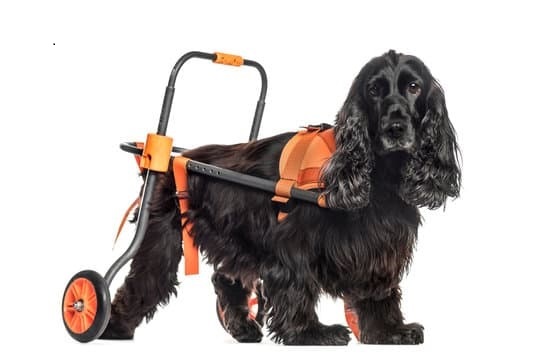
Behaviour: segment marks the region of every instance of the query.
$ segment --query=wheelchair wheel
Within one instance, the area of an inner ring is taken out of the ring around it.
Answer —
[[[89,342],[99,337],[105,329],[109,320],[111,307],[109,291],[107,284],[103,277],[97,272],[89,270],[85,270],[78,273],[72,277],[65,289],[62,302],[62,318],[65,326],[71,337],[80,342]]]

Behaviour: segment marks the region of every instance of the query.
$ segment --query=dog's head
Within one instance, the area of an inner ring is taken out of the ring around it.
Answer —
[[[406,202],[419,207],[437,208],[444,204],[447,197],[458,197],[461,177],[455,132],[448,116],[442,89],[423,62],[414,56],[399,54],[392,50],[387,53],[368,62],[362,69],[354,81],[347,98],[337,117],[335,125],[337,150],[325,168],[323,176],[326,185],[325,194],[329,206],[334,208],[351,209],[365,207],[369,202],[372,171],[376,170],[375,161],[399,152],[406,161],[399,169],[400,177],[399,194]]]

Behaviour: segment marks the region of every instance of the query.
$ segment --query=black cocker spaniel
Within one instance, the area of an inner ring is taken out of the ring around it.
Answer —
[[[400,308],[401,292],[399,283],[411,260],[421,218],[418,207],[435,209],[444,205],[448,197],[458,198],[461,180],[458,148],[453,127],[448,117],[443,91],[426,66],[416,57],[397,53],[393,50],[368,62],[356,78],[334,125],[336,150],[322,171],[325,197],[330,210],[297,200],[284,221],[277,221],[278,206],[271,199],[271,194],[193,174],[189,175],[190,210],[184,216],[193,223],[194,242],[216,270],[212,279],[226,330],[239,342],[257,342],[261,340],[264,314],[269,332],[276,342],[298,345],[346,345],[350,339],[348,328],[340,325],[326,325],[319,322],[315,309],[321,292],[344,299],[357,316],[361,343],[417,344],[423,342],[423,327],[418,324],[405,324]],[[171,294],[176,293],[178,264],[181,258],[181,220],[172,172],[157,180],[146,237],[131,265],[130,272],[113,300],[111,320],[101,338],[128,339],[143,319],[152,319],[158,305],[167,303]],[[281,151],[294,132],[247,143],[229,146],[211,145],[184,152],[188,158],[271,180],[279,179],[278,167]],[[253,291],[263,298],[256,319],[248,316],[248,298]]]

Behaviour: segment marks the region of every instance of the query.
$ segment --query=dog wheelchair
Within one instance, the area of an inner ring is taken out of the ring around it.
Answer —
[[[148,134],[146,143],[126,142],[120,145],[121,149],[134,155],[144,176],[144,182],[142,194],[136,203],[140,208],[136,223],[136,232],[128,249],[113,263],[104,276],[93,270],[82,270],[71,278],[64,291],[62,302],[62,319],[65,327],[72,338],[83,343],[92,341],[100,337],[106,328],[110,318],[111,302],[109,287],[119,270],[135,256],[145,235],[150,212],[150,204],[158,174],[168,171],[171,162],[173,164],[177,194],[183,194],[187,188],[187,172],[193,173],[257,189],[279,195],[278,182],[256,177],[192,160],[181,156],[186,149],[172,145],[172,138],[166,136],[167,127],[174,95],[176,78],[182,66],[192,58],[209,60],[215,63],[233,66],[248,66],[257,69],[261,78],[261,88],[248,141],[253,141],[257,139],[264,109],[267,89],[267,78],[265,70],[259,63],[239,56],[221,53],[209,53],[194,51],[184,55],[178,60],[173,68],[165,92],[157,132]],[[194,245],[190,230],[190,223],[182,223],[182,236],[185,265],[185,274],[198,274],[198,250]],[[293,186],[286,186],[285,197],[313,203],[323,207],[327,207],[322,194]],[[264,316],[263,308],[265,301],[259,289],[248,299],[249,317],[258,322],[262,327]],[[353,333],[359,339],[359,330],[356,315],[346,302],[344,307],[346,320]],[[217,301],[216,310],[220,324],[226,329],[223,309]],[[187,199],[179,195],[180,212],[184,213],[188,208]]]

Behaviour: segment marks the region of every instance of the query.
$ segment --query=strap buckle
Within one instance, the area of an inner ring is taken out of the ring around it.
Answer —
[[[321,132],[329,129],[333,127],[332,125],[326,123],[322,123],[318,125],[312,125],[304,126],[300,127],[303,128],[307,130],[308,131],[317,131]]]

